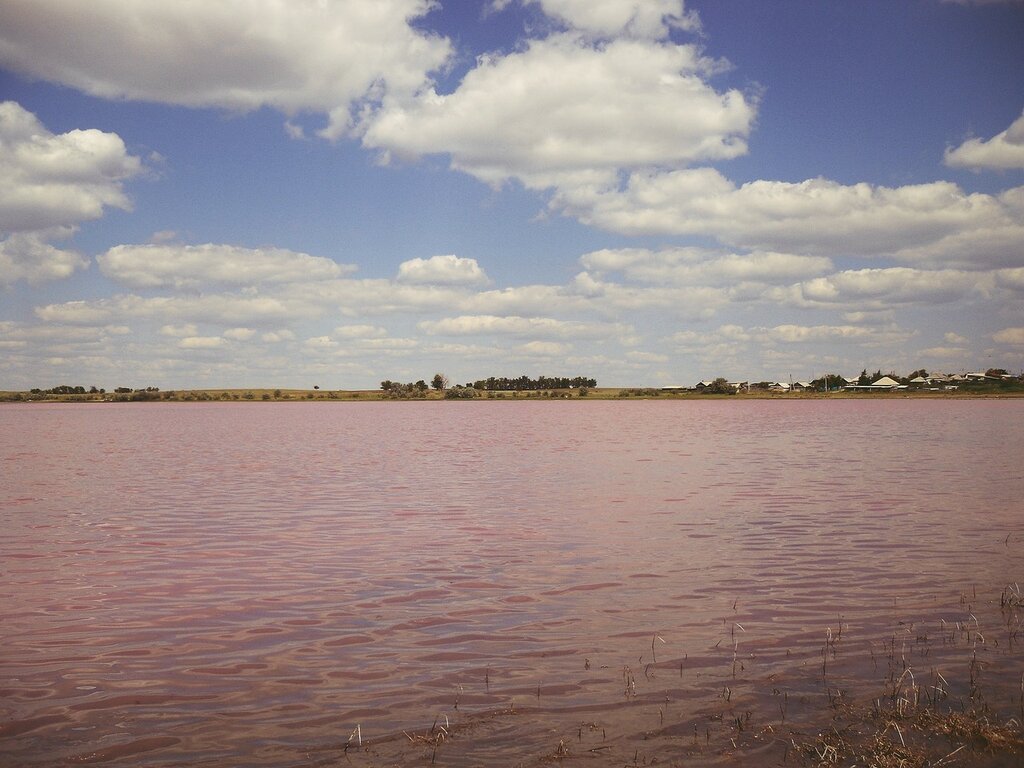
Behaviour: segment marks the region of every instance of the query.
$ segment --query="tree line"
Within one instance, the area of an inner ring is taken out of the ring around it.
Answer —
[[[60,395],[93,394],[103,394],[107,390],[93,386],[87,390],[84,386],[59,385],[49,389],[34,388],[30,390],[30,394],[39,395],[43,394]]]
[[[531,378],[525,375],[516,378],[502,377],[491,377],[450,387],[448,377],[441,373],[436,373],[429,384],[423,379],[413,382],[405,383],[389,380],[382,381],[380,387],[385,398],[394,399],[410,399],[425,398],[431,389],[442,393],[448,399],[473,397],[473,392],[513,392],[570,389],[588,390],[596,386],[596,379],[582,376],[571,377],[552,377],[542,376]]]
[[[596,379],[580,376],[571,378],[565,377],[552,377],[540,376],[534,379],[524,375],[516,378],[500,377],[491,377],[473,382],[471,388],[487,391],[520,391],[578,388],[583,387],[592,388],[597,386]]]

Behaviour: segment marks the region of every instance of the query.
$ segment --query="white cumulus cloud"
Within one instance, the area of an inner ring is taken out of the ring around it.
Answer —
[[[52,133],[31,113],[13,101],[0,102],[0,285],[10,285],[20,280],[35,283],[66,278],[89,264],[80,254],[53,246],[50,241],[70,236],[81,222],[100,218],[108,207],[129,209],[130,202],[123,189],[123,182],[143,171],[140,158],[129,155],[119,135],[93,129],[69,131],[58,135]]]
[[[387,330],[378,326],[363,324],[350,325],[340,326],[334,329],[333,336],[340,339],[379,339],[387,336]]]
[[[46,231],[56,228],[69,229],[81,222],[99,218],[106,207],[127,209],[131,206],[122,188],[122,182],[140,173],[142,166],[140,159],[128,153],[122,140],[117,134],[92,129],[71,131],[57,135],[47,130],[35,116],[13,101],[0,103],[0,209],[0,232]]]
[[[1003,170],[1024,168],[1024,113],[1005,130],[988,140],[973,138],[969,139],[957,147],[946,149],[944,159],[947,166],[960,167],[978,170],[983,169]]]
[[[31,284],[68,277],[79,269],[85,268],[89,263],[81,255],[73,251],[59,249],[41,240],[37,235],[28,233],[19,233],[0,241],[0,286],[12,284],[19,280],[24,280]]]
[[[315,309],[305,306],[294,305],[272,296],[244,296],[228,294],[211,294],[199,296],[169,296],[145,297],[126,295],[91,301],[74,301],[37,306],[34,311],[37,318],[48,323],[91,324],[136,318],[181,321],[184,328],[191,328],[197,323],[208,323],[230,326],[240,326],[244,324],[265,324],[286,319],[292,320],[315,313]],[[163,328],[175,328],[172,324]]]
[[[148,2],[129,0],[91,0],[84,2],[35,0],[0,3],[0,64],[35,77],[61,83],[98,97],[147,100],[188,106],[251,110],[267,105],[286,113],[314,112],[328,115],[327,136],[338,137],[351,128],[353,106],[368,96],[377,99],[381,88],[410,94],[422,86],[429,72],[444,65],[451,53],[449,41],[414,28],[410,23],[430,11],[431,0],[248,0]]]
[[[557,357],[562,358],[567,355],[573,350],[570,344],[548,341],[530,341],[515,348],[515,352],[527,356],[548,358]]]
[[[1009,258],[1005,249],[1020,242],[1024,191],[1018,187],[996,195],[968,193],[951,182],[936,182],[891,188],[862,183],[847,185],[819,177],[798,183],[760,180],[738,186],[712,167],[667,171],[639,171],[630,175],[624,187],[579,186],[555,195],[551,207],[573,215],[585,223],[628,234],[708,235],[732,246],[789,253],[874,256],[898,254],[919,260],[964,260],[971,244],[999,240],[991,259],[998,262]]]
[[[209,349],[217,349],[223,347],[226,342],[224,338],[215,336],[209,337],[202,337],[192,336],[183,338],[178,342],[177,346],[182,349],[204,350]]]
[[[452,166],[495,186],[512,177],[535,189],[595,182],[608,183],[618,170],[650,166],[677,167],[697,161],[734,158],[747,152],[746,138],[755,115],[755,105],[736,89],[719,93],[707,81],[721,64],[702,57],[697,47],[642,40],[618,39],[596,47],[580,36],[566,33],[528,42],[526,49],[502,56],[483,56],[452,94],[427,90],[415,99],[385,98],[384,106],[363,137],[364,145],[404,157],[441,153],[450,154]]]
[[[447,285],[481,285],[489,283],[489,279],[475,259],[458,257],[454,255],[437,255],[427,259],[419,258],[408,260],[400,264],[397,278],[400,282],[420,284]]]
[[[675,248],[656,251],[635,248],[631,249],[606,249],[586,254],[580,258],[581,265],[592,273],[621,272],[627,279],[653,284],[729,285],[745,281],[764,283],[786,282],[820,274],[832,269],[832,262],[826,257],[770,252],[754,252],[746,254],[724,253],[698,248]]]
[[[252,338],[257,333],[254,329],[242,327],[226,329],[222,335],[226,338],[237,341],[246,341]]]
[[[282,283],[334,279],[354,270],[351,266],[338,264],[330,259],[281,249],[251,249],[221,244],[186,245],[164,244],[117,245],[96,258],[101,271],[111,278],[132,287],[141,288],[165,287],[194,288],[209,284],[254,285],[264,283]]]
[[[546,14],[557,19],[574,28],[597,36],[608,37],[623,35],[631,37],[661,38],[668,34],[671,27],[689,30],[699,29],[700,23],[696,13],[685,11],[683,0],[525,0],[540,5]]]
[[[1016,345],[1024,345],[1024,327],[1011,327],[1000,330],[993,335],[993,339],[1000,343]]]
[[[536,339],[593,338],[621,338],[631,333],[633,329],[621,324],[558,320],[553,318],[485,315],[464,315],[436,320],[426,320],[419,323],[419,328],[430,335],[447,335],[451,336],[474,335],[525,336]]]
[[[189,337],[198,335],[198,327],[194,324],[188,323],[180,326],[176,326],[172,324],[166,324],[160,327],[159,333],[164,336],[177,337]]]
[[[1024,267],[1013,268],[998,270],[995,272],[996,284],[1003,288],[1019,292],[1024,292]]]
[[[986,285],[990,278],[984,273],[967,272],[955,270],[922,270],[903,267],[848,270],[802,282],[792,287],[798,304],[808,306],[833,304],[852,306],[863,309],[884,309],[889,306],[914,304],[931,305],[955,301]]]

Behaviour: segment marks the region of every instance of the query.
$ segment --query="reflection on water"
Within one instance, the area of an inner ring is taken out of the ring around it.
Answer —
[[[733,764],[781,763],[793,735],[828,722],[835,699],[878,696],[897,662],[918,678],[941,673],[950,697],[972,704],[982,695],[993,715],[1016,716],[1020,693],[1019,616],[998,606],[1005,585],[1024,580],[1024,517],[1021,510],[1024,401],[886,401],[153,404],[0,406],[0,500],[5,534],[0,543],[0,763],[29,766],[88,763],[249,765],[392,764],[531,764],[564,750],[612,765],[654,758]]]

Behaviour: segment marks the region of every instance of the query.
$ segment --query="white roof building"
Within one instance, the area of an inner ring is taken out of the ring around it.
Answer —
[[[900,386],[900,383],[888,376],[883,376],[883,377],[872,383],[871,386],[881,388],[894,388]]]

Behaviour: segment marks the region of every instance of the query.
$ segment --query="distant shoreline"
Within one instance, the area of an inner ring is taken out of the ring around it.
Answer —
[[[577,390],[480,391],[473,397],[459,399],[480,401],[615,400],[677,400],[694,401],[717,400],[812,400],[835,399],[867,400],[916,399],[940,400],[955,399],[1024,399],[1024,389],[966,388],[949,391],[932,391],[905,389],[896,391],[854,392],[839,390],[831,392],[780,392],[758,391],[730,394],[705,394],[698,391],[661,390],[652,388],[596,387],[588,390],[584,396]],[[447,399],[442,391],[430,391],[421,397],[395,398],[380,390],[266,389],[184,389],[161,391],[138,390],[130,393],[37,394],[26,391],[0,391],[0,402],[27,403],[225,402],[434,402]]]

